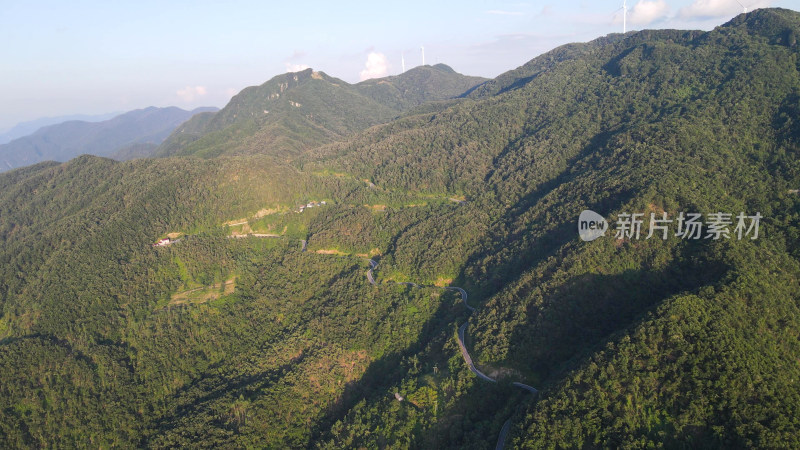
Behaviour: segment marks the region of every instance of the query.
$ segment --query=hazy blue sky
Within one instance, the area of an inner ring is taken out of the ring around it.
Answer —
[[[283,1],[275,5],[262,1],[72,1],[0,0],[0,119],[0,131],[22,121],[43,117],[80,113],[92,114],[128,110],[154,105],[190,108],[203,105],[224,106],[231,96],[246,86],[259,84],[280,73],[309,66],[353,83],[365,77],[400,73],[402,53],[408,69],[421,63],[420,45],[425,47],[426,63],[445,62],[461,73],[491,77],[516,67],[542,53],[564,43],[589,40],[622,29],[621,0],[597,1],[564,0],[558,1],[405,1],[388,6],[374,2],[328,1]],[[660,28],[711,29],[743,11],[736,0],[629,0],[628,29]],[[750,7],[776,6],[797,9],[797,0],[738,0]]]

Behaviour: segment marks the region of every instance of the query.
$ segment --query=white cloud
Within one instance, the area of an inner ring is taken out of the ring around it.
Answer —
[[[288,72],[297,72],[305,70],[311,67],[305,64],[299,64],[286,62],[285,64],[287,73]]]
[[[522,12],[511,11],[497,10],[490,10],[486,11],[487,14],[496,15],[518,16],[521,16],[525,14]]]
[[[376,52],[370,52],[365,63],[365,68],[360,73],[360,80],[363,81],[367,79],[383,77],[387,75],[389,66],[387,58],[384,54]]]
[[[654,0],[650,1],[646,0],[640,0],[630,10],[628,19],[632,24],[643,25],[649,24],[659,19],[664,18],[669,14],[669,7],[664,0]]]
[[[192,102],[196,98],[205,96],[207,93],[207,88],[203,86],[196,86],[192,87],[187,85],[185,88],[176,91],[176,95],[186,102]]]
[[[681,9],[679,13],[680,17],[685,18],[703,18],[722,17],[742,13],[743,11],[742,5],[746,6],[748,11],[764,7],[770,7],[771,0],[739,0],[741,5],[735,0],[694,0],[692,4]]]

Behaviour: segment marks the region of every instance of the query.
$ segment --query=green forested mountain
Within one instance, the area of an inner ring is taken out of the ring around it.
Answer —
[[[189,155],[205,157],[239,154],[269,153],[274,156],[291,157],[305,152],[314,147],[334,141],[374,125],[387,122],[407,110],[427,102],[458,97],[486,79],[460,75],[444,64],[417,67],[400,75],[365,81],[354,85],[311,69],[277,76],[261,85],[247,88],[235,96],[225,108],[213,115],[198,116],[177,129],[156,152],[158,156]]]
[[[48,160],[66,161],[82,154],[88,154],[125,159],[129,157],[148,156],[176,127],[196,114],[215,111],[217,108],[199,108],[189,111],[174,107],[162,108],[151,107],[143,109],[131,111],[103,121],[93,122],[74,120],[43,127],[29,135],[18,138],[0,146],[0,171],[7,170]]]
[[[217,114],[199,116],[164,144],[176,154],[206,156],[120,162],[85,156],[63,164],[45,163],[0,174],[0,440],[15,448],[47,446],[341,448],[493,448],[501,434],[507,447],[634,447],[793,448],[800,445],[800,194],[800,110],[799,13],[767,8],[742,15],[711,31],[648,30],[562,47],[464,93],[459,101],[419,103],[439,99],[411,92],[419,81],[387,80],[344,86],[335,103],[322,104],[339,82],[313,70],[286,75],[241,93]],[[593,242],[578,239],[577,215],[587,208],[605,216],[612,229]],[[675,236],[679,214],[700,213],[707,222],[700,240]],[[299,111],[314,104],[320,141],[290,114],[280,126],[272,112]],[[761,215],[758,239],[736,237],[737,214]],[[713,213],[730,213],[729,238],[706,238]],[[620,222],[630,213],[642,214],[642,235],[615,237]],[[671,218],[668,238],[647,237],[652,214]],[[271,130],[295,125],[301,138],[280,134],[298,147],[282,146]],[[471,372],[459,346],[459,327],[473,363],[492,383]],[[371,114],[342,116],[340,105],[374,105]],[[465,306],[460,293],[441,286],[463,287],[474,312]],[[539,388],[538,395],[519,388],[514,381]],[[171,245],[152,246],[169,235]]]
[[[419,66],[409,70],[400,75],[368,80],[359,83],[354,86],[358,92],[382,104],[399,111],[406,111],[428,102],[457,98],[467,93],[488,80],[482,78],[461,75],[445,64],[437,64],[432,66]]]

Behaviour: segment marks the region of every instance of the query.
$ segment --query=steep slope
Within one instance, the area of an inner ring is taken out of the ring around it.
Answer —
[[[86,156],[62,165],[46,163],[0,175],[0,408],[0,439],[16,446],[79,446],[88,437],[100,446],[147,447],[485,448],[494,446],[503,428],[515,447],[797,447],[800,434],[800,286],[800,151],[798,34],[800,13],[772,8],[743,15],[710,32],[645,31],[554,50],[499,78],[472,97],[364,130],[284,164],[269,155],[228,156],[214,159],[171,158],[120,163]],[[732,213],[728,238],[682,239],[671,221],[666,239],[647,236],[651,217]],[[599,212],[615,229],[625,213],[642,213],[641,236],[615,236],[616,229],[590,243],[578,239],[577,218],[584,208]],[[242,99],[224,115],[202,118],[245,137],[249,129],[233,128],[240,117],[262,106]],[[736,237],[734,216],[741,212],[762,215],[758,239]],[[181,239],[168,247],[150,246],[166,234]],[[462,352],[494,383],[475,376]],[[521,381],[540,390],[536,396],[511,384]]]
[[[98,122],[70,121],[45,127],[28,136],[16,139],[7,144],[0,145],[0,170],[6,170],[46,160],[66,161],[81,154],[91,154],[99,156],[110,156],[122,148],[138,144],[159,144],[180,124],[199,112],[214,110],[214,108],[201,108],[191,111],[186,111],[176,107],[162,108],[150,107],[119,115],[111,119]]]
[[[456,97],[485,80],[478,77],[470,77],[458,74],[446,65],[416,67],[402,75],[367,81],[353,85],[311,69],[277,76],[260,86],[246,88],[232,99],[229,104],[213,117],[208,116],[198,117],[176,130],[157,151],[159,156],[188,155],[211,157],[226,154],[268,154],[281,157],[298,155],[316,146],[338,140],[353,133],[390,120],[406,110],[426,102]]]
[[[797,276],[800,164],[800,131],[794,119],[800,83],[795,36],[800,28],[799,14],[784,10],[762,10],[740,17],[711,32],[647,31],[585,44],[585,56],[564,57],[564,47],[531,62],[519,74],[498,77],[496,92],[438,113],[402,119],[327,149],[330,160],[306,163],[303,168],[347,173],[386,189],[417,189],[427,192],[457,192],[469,200],[461,214],[422,222],[408,230],[380,262],[386,272],[409,274],[410,281],[452,277],[480,306],[470,328],[472,359],[483,372],[545,388],[539,403],[522,400],[514,390],[503,393],[510,402],[494,406],[496,415],[511,416],[517,402],[527,403],[527,412],[513,417],[511,431],[516,446],[544,447],[669,445],[794,446],[800,427],[793,410],[800,392],[797,386],[800,322]],[[397,439],[414,435],[424,447],[453,444],[440,438],[453,423],[421,414],[408,414],[404,424],[393,421],[393,403],[376,394],[372,404],[354,404],[330,443],[370,447],[378,442],[366,430],[388,424]],[[646,239],[650,214],[664,211],[674,220],[680,212],[761,214],[768,217],[758,240]],[[583,209],[598,211],[614,225],[623,212],[644,214],[641,239],[614,239],[614,232],[593,243],[577,240],[576,220]],[[467,441],[491,442],[504,421],[493,416],[461,422]],[[459,401],[478,409],[473,396],[483,399],[498,392],[476,378],[469,394],[447,397],[455,412]],[[431,368],[425,374],[400,377],[383,391],[413,386],[406,394],[430,386]],[[435,361],[442,347],[418,354],[419,361]],[[439,394],[463,378],[436,381]],[[699,321],[691,317],[699,309],[707,312]]]

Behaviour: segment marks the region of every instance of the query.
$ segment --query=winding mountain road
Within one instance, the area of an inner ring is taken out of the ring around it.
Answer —
[[[498,437],[498,440],[496,445],[495,450],[501,450],[504,448],[505,442],[511,423],[510,417],[504,424]]]
[[[474,364],[471,357],[468,352],[465,343],[465,334],[469,319],[459,326],[458,331],[458,343],[462,356],[470,371],[481,379],[495,384],[497,380],[490,377],[479,370]],[[468,293],[463,289],[456,286],[446,286],[440,288],[459,292],[464,305],[472,314],[476,309],[467,303]],[[510,425],[511,419],[509,418],[504,424],[499,435],[496,447],[497,450],[502,450]],[[378,267],[378,263],[372,259],[368,260],[370,267],[366,274],[368,280],[373,286],[377,286],[374,276],[374,270]],[[259,237],[278,238],[285,237],[281,235],[261,233],[263,234],[248,233],[241,235],[232,235],[227,237],[245,238],[243,237]],[[520,382],[512,382],[513,385],[535,394],[539,393],[536,388]],[[432,286],[421,285],[411,282],[395,282],[395,284],[405,285],[413,287],[434,287]],[[307,248],[307,242],[304,238],[301,242],[301,252],[306,252]],[[243,224],[248,222],[243,222],[225,224],[228,226],[234,226]]]
[[[518,382],[512,382],[513,385],[529,391],[534,394],[538,393],[537,389],[531,386]]]
[[[459,345],[462,355],[470,370],[477,376],[489,382],[496,382],[496,380],[486,375],[476,368],[468,352],[464,343],[464,336],[466,328],[468,325],[468,321],[460,326],[458,330],[458,341]]]
[[[490,377],[479,370],[474,364],[471,357],[468,352],[465,343],[465,334],[469,319],[459,326],[458,331],[458,342],[461,353],[470,371],[478,377],[488,382],[496,383],[498,381]],[[511,424],[510,417],[504,424],[501,430],[496,446],[496,450],[502,450]],[[447,286],[442,289],[457,291],[460,293],[463,304],[471,313],[476,309],[467,303],[468,293],[463,289],[456,286]],[[372,259],[369,260],[370,267],[366,274],[369,281],[372,285],[377,285],[374,276],[374,270],[378,267],[378,263]],[[520,382],[513,382],[511,384],[534,394],[539,393],[536,388]],[[409,282],[395,282],[395,284],[401,284],[416,287],[427,287]]]
[[[465,306],[470,312],[474,312],[475,308],[471,306],[467,303],[467,292],[463,289],[459,287],[447,286],[449,287],[444,287],[444,289],[458,291],[461,295],[462,296],[462,300]]]
[[[470,371],[479,378],[487,382],[496,383],[496,379],[490,377],[479,370],[474,364],[465,344],[465,333],[469,323],[469,319],[458,327],[458,343],[462,356]],[[476,309],[467,303],[468,293],[460,287],[454,286],[446,286],[441,289],[456,291],[460,293],[463,304],[472,314]],[[502,450],[511,424],[510,417],[503,425],[496,446],[496,450]],[[378,262],[372,259],[368,260],[370,267],[366,273],[367,278],[370,284],[377,286],[374,276],[374,271],[378,266]],[[280,235],[261,233],[263,234],[247,233],[249,234],[227,236],[241,238],[250,236],[257,237],[284,237]],[[511,382],[515,386],[535,394],[539,393],[536,388],[520,382]],[[419,285],[412,282],[395,282],[395,284],[411,286],[412,287],[433,287],[431,286]],[[307,242],[304,238],[301,242],[301,252],[306,252],[307,248]],[[224,225],[231,226],[241,225],[248,223],[246,220],[234,223],[229,223]],[[376,186],[365,179],[365,181],[373,188]]]
[[[371,259],[369,259],[370,269],[368,269],[367,274],[368,281],[373,285],[377,285],[373,277],[373,270],[378,267],[378,263]]]

